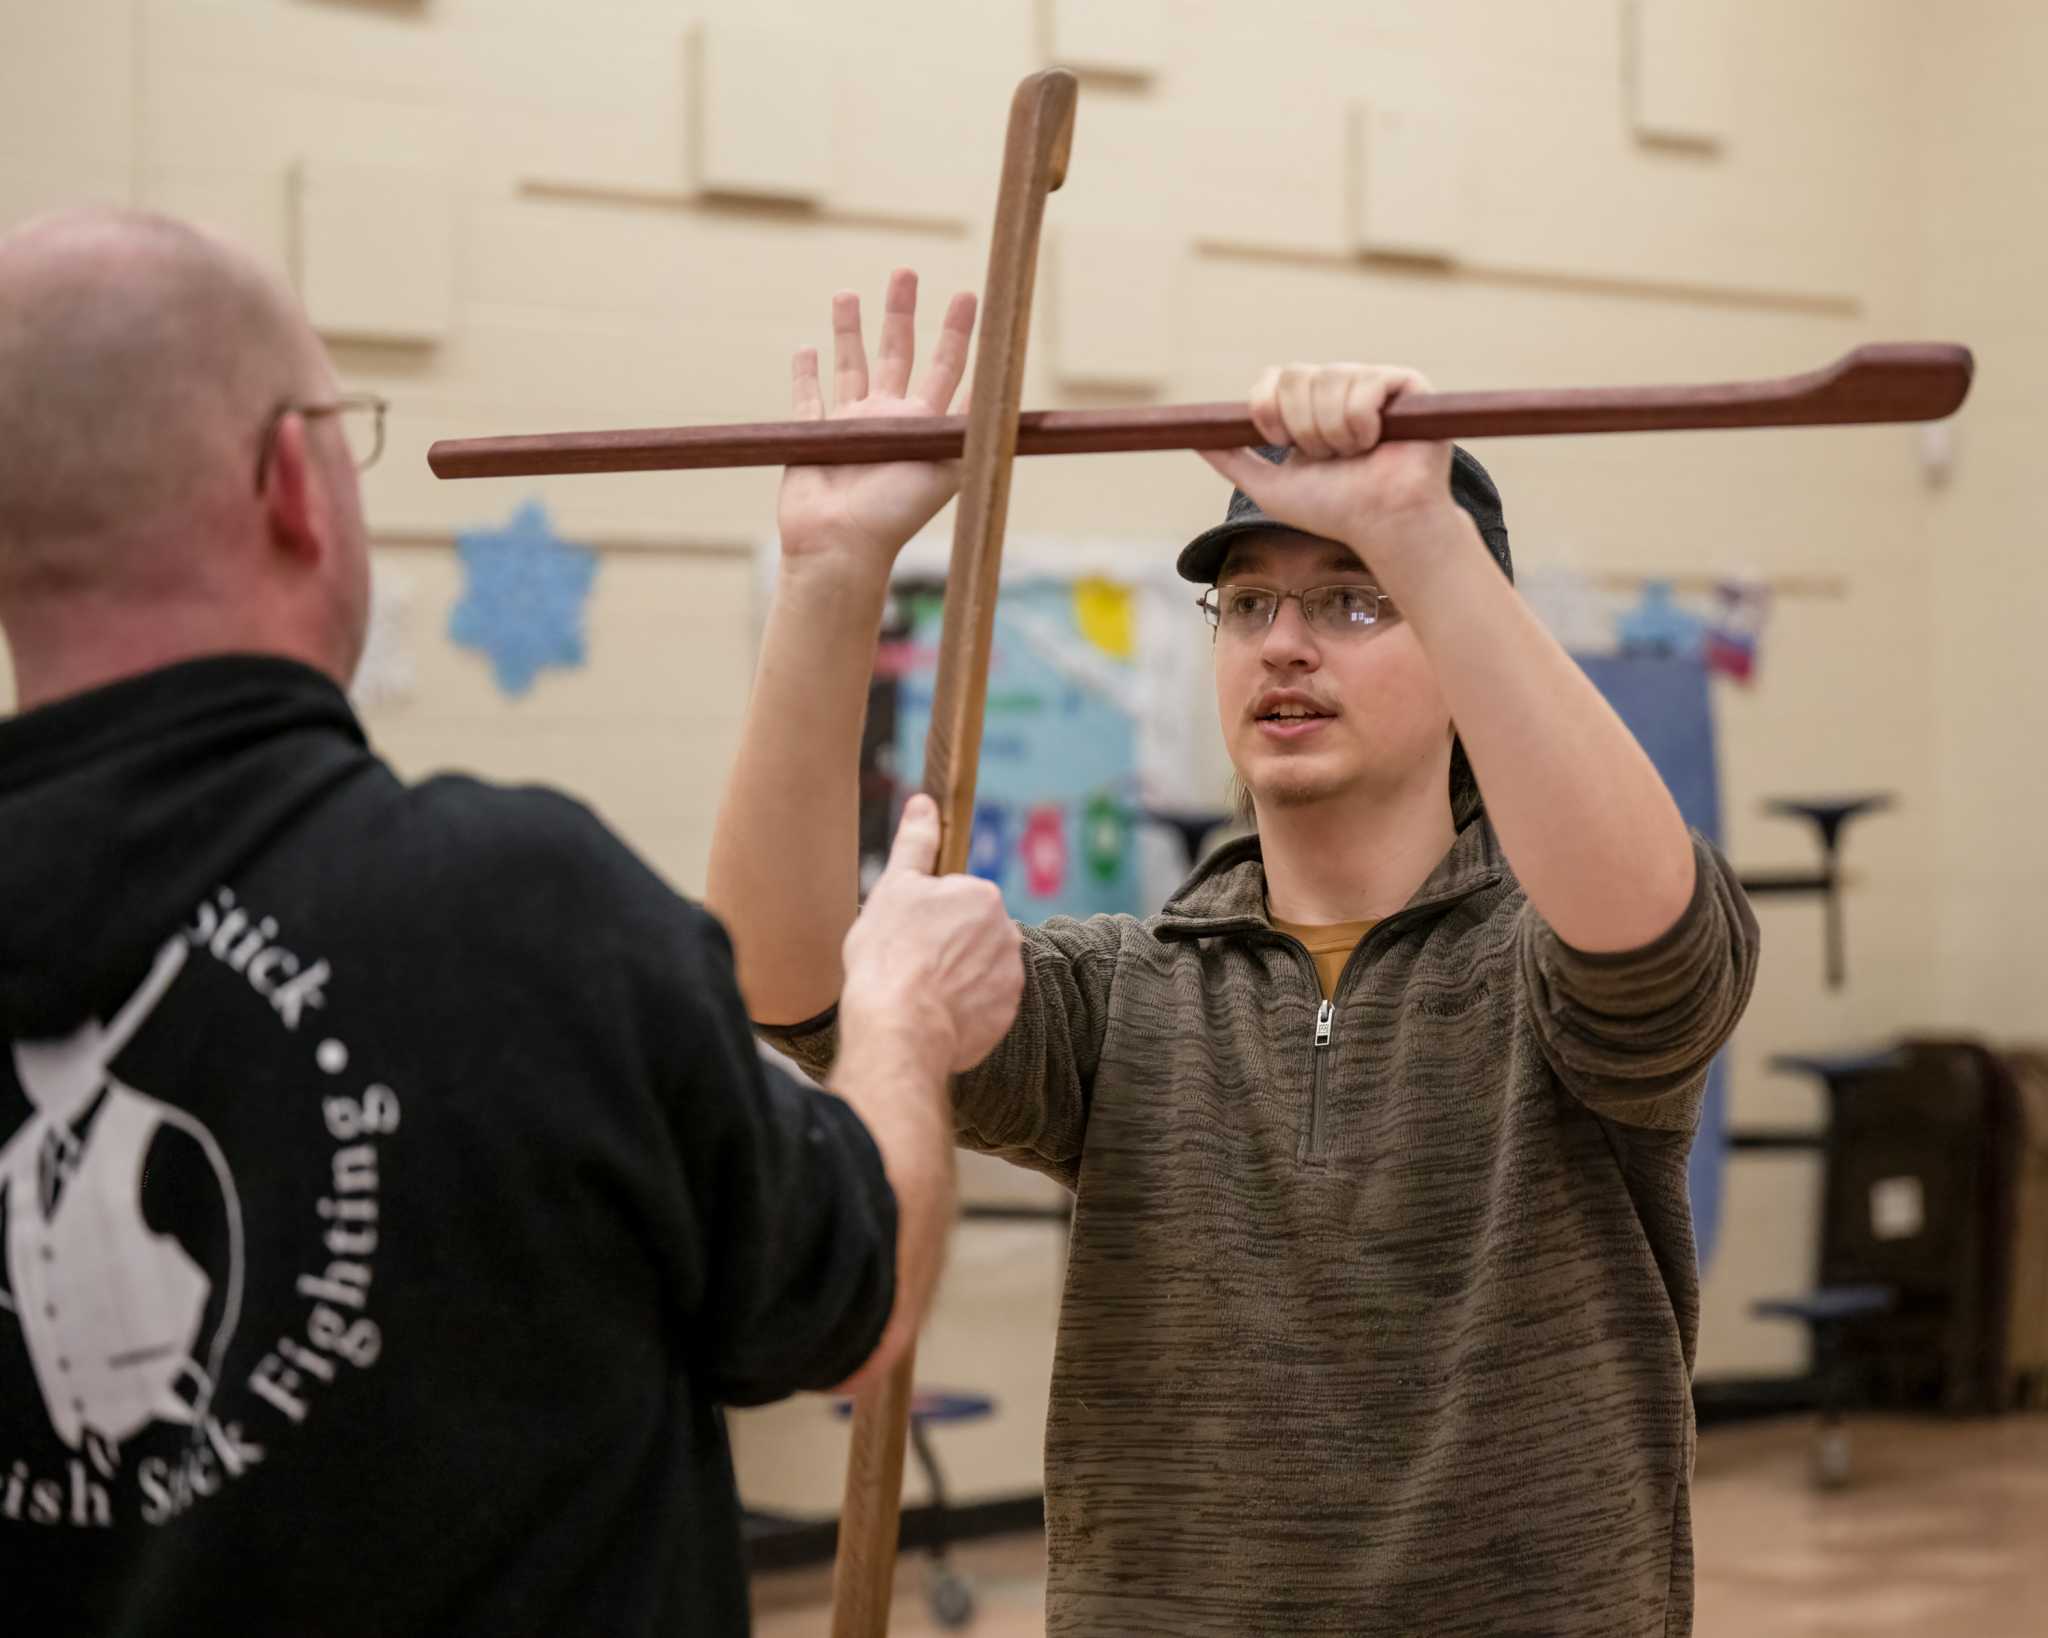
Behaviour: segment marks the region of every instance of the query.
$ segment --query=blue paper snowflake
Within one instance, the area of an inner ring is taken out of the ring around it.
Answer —
[[[449,631],[455,644],[480,651],[489,658],[499,688],[510,697],[526,694],[542,667],[576,667],[585,663],[584,610],[598,564],[592,549],[559,540],[541,502],[523,504],[507,528],[459,533],[456,546],[466,572],[465,591],[451,613]]]

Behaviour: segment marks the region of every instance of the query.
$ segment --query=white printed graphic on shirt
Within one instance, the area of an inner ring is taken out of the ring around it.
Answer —
[[[91,1019],[61,1038],[9,1042],[12,1069],[32,1111],[13,1132],[0,1132],[0,1351],[24,1350],[41,1402],[0,1401],[0,1531],[19,1524],[109,1529],[119,1522],[161,1527],[187,1515],[267,1457],[270,1440],[308,1422],[324,1394],[379,1359],[384,1341],[369,1301],[381,1239],[379,1149],[401,1121],[397,1094],[378,1083],[351,1095],[336,1089],[355,1055],[335,1036],[307,1041],[305,1086],[317,1095],[294,1101],[327,1154],[309,1178],[302,1222],[262,1224],[265,1245],[298,1257],[264,1309],[249,1304],[243,1196],[217,1135],[180,1103],[178,1086],[128,1086],[111,1066],[192,961],[208,955],[246,983],[261,1005],[222,1027],[280,1029],[289,1037],[327,1004],[328,961],[304,961],[277,942],[277,922],[237,906],[234,891],[221,887],[161,950],[144,981],[110,1021]],[[186,1208],[203,1201],[226,1227],[191,1244],[151,1227],[142,1210],[145,1169],[176,1164],[166,1190]],[[38,1412],[69,1455],[56,1475],[4,1446],[7,1434],[34,1440]],[[285,1317],[279,1333],[250,1340],[230,1358],[246,1313]],[[239,1157],[244,1168],[276,1165],[289,1147]],[[151,1155],[160,1136],[175,1132],[189,1141]]]
[[[209,1407],[239,1310],[243,1264],[240,1205],[231,1173],[210,1132],[190,1115],[115,1080],[107,1068],[182,969],[187,953],[183,938],[166,944],[143,984],[109,1024],[93,1018],[64,1039],[13,1043],[13,1068],[35,1111],[0,1149],[8,1295],[54,1432],[106,1477],[117,1471],[119,1445],[155,1420],[196,1426]],[[224,1307],[210,1337],[199,1334],[215,1280],[176,1238],[152,1232],[142,1212],[143,1163],[160,1129],[183,1129],[206,1155],[229,1229]]]

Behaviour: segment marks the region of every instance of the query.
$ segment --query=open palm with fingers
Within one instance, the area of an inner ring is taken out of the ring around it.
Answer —
[[[792,363],[793,408],[797,418],[847,420],[947,414],[964,374],[976,311],[975,297],[964,292],[953,297],[930,361],[913,391],[917,278],[910,269],[898,269],[889,280],[876,358],[871,367],[864,346],[859,297],[841,291],[833,300],[834,406],[827,415],[816,349],[799,349]],[[851,554],[871,568],[877,558],[885,569],[903,545],[936,514],[958,489],[958,462],[899,462],[873,465],[793,466],[785,471],[778,502],[778,524],[785,557],[820,558]]]

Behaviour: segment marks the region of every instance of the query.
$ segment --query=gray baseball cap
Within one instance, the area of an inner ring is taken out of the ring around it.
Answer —
[[[1177,557],[1177,571],[1182,578],[1200,584],[1214,585],[1232,541],[1255,530],[1289,527],[1270,519],[1243,490],[1233,490],[1224,520],[1192,540]],[[1488,549],[1511,582],[1514,576],[1501,498],[1489,475],[1475,457],[1461,447],[1454,449],[1450,480],[1451,497],[1472,516]],[[1291,451],[1285,446],[1259,446],[1257,454],[1275,464],[1283,464]]]

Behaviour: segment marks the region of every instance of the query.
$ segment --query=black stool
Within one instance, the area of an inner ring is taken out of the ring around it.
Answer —
[[[1182,845],[1188,870],[1193,871],[1203,856],[1202,843],[1213,831],[1231,822],[1231,814],[1209,810],[1190,810],[1147,807],[1140,810],[1140,817],[1173,832]]]
[[[1768,813],[1804,819],[1815,826],[1822,854],[1822,869],[1817,876],[1760,872],[1743,878],[1744,887],[1753,897],[1771,893],[1820,891],[1825,898],[1827,981],[1831,989],[1841,988],[1845,975],[1844,940],[1839,861],[1842,834],[1851,819],[1893,807],[1893,798],[1885,793],[1834,800],[1771,799],[1763,805]]]
[[[992,1415],[996,1406],[990,1397],[965,1393],[917,1389],[912,1396],[909,1424],[909,1443],[930,1490],[929,1601],[935,1621],[951,1631],[970,1624],[975,1608],[971,1587],[949,1561],[949,1515],[946,1494],[928,1428],[936,1424],[976,1421]],[[842,1419],[852,1416],[852,1400],[840,1400],[834,1408]]]
[[[1850,1440],[1843,1418],[1849,1404],[1852,1373],[1844,1366],[1839,1341],[1842,1326],[1851,1321],[1891,1311],[1898,1295],[1892,1288],[1878,1284],[1825,1287],[1800,1297],[1759,1300],[1751,1308],[1758,1317],[1783,1318],[1804,1322],[1811,1332],[1821,1403],[1813,1450],[1813,1478],[1819,1489],[1834,1489],[1846,1484],[1850,1473]]]

